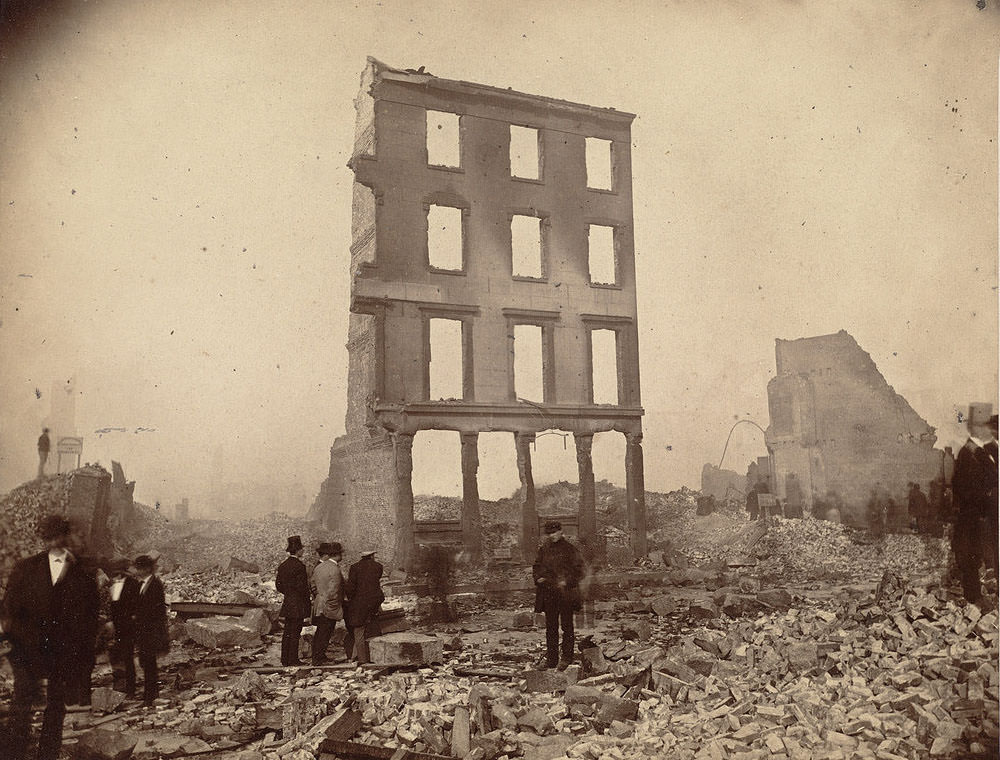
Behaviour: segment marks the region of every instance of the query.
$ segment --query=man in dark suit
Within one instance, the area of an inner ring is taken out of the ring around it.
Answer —
[[[115,560],[111,567],[112,579],[109,591],[109,610],[114,639],[109,654],[109,658],[112,668],[114,689],[125,693],[130,698],[135,696],[136,676],[135,664],[136,610],[140,588],[139,582],[128,571],[129,563],[126,559]]]
[[[533,566],[533,575],[536,585],[535,612],[544,612],[546,623],[546,659],[540,666],[565,670],[573,660],[575,641],[574,612],[582,607],[579,585],[584,576],[584,566],[582,556],[577,548],[564,538],[561,523],[550,519],[544,526],[546,540],[540,547]],[[560,623],[562,627],[562,648],[560,657],[559,638]]]
[[[0,756],[8,760],[24,760],[31,724],[32,705],[40,695],[40,681],[47,678],[46,705],[39,739],[38,760],[57,760],[61,746],[65,701],[75,670],[73,665],[86,655],[88,644],[92,646],[98,623],[99,597],[95,578],[82,570],[68,547],[73,526],[61,515],[48,515],[39,522],[39,533],[46,545],[46,551],[17,562],[8,582],[2,613],[3,631],[9,635],[11,646],[9,657],[14,676],[14,691],[6,733],[0,745]]]
[[[979,571],[984,559],[984,541],[987,528],[987,517],[990,511],[990,489],[996,489],[997,467],[985,447],[992,438],[988,425],[988,419],[992,411],[992,404],[971,404],[968,418],[969,438],[957,455],[952,483],[953,494],[958,505],[952,538],[952,548],[959,571],[965,599],[971,603],[980,604],[982,595]]]
[[[167,652],[169,648],[168,622],[163,582],[155,575],[155,560],[146,554],[136,558],[134,563],[138,577],[139,589],[135,604],[135,642],[139,663],[144,676],[143,699],[144,705],[150,707],[159,694],[157,656]]]
[[[356,658],[359,663],[369,663],[366,626],[375,622],[381,605],[385,598],[380,583],[384,567],[375,560],[375,548],[368,548],[361,552],[361,559],[350,567],[345,585],[345,594],[347,598],[345,605],[345,622],[347,629],[344,644],[348,659]]]
[[[998,571],[998,560],[1000,560],[1000,547],[998,543],[1000,539],[1000,524],[998,524],[998,415],[994,414],[989,419],[987,425],[991,438],[983,447],[987,458],[988,476],[988,487],[986,499],[984,560],[987,568],[992,569],[995,577]]]
[[[304,619],[309,618],[311,609],[309,580],[307,570],[301,558],[304,552],[300,536],[290,536],[286,551],[290,556],[280,564],[277,571],[276,588],[284,597],[279,614],[283,619],[283,630],[281,646],[281,665],[286,666],[300,665],[299,654],[299,643]]]

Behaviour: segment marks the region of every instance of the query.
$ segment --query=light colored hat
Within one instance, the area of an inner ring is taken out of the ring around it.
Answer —
[[[366,546],[361,550],[360,555],[362,557],[371,556],[376,553],[376,549],[372,546]]]

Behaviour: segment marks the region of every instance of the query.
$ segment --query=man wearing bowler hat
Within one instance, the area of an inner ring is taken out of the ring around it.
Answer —
[[[575,641],[573,613],[581,607],[579,584],[584,575],[583,559],[578,549],[563,536],[561,522],[550,520],[544,524],[545,540],[540,547],[533,566],[533,575],[536,586],[535,612],[545,612],[546,628],[546,657],[543,667],[565,670],[573,660]],[[562,646],[560,657],[559,636],[560,623],[562,628]]]
[[[312,610],[313,619],[316,629],[313,641],[312,664],[321,665],[326,662],[326,652],[337,621],[343,619],[344,580],[339,564],[342,558],[343,552],[341,544],[337,542],[322,542],[317,549],[321,561],[313,570],[312,580],[315,591]]]
[[[293,666],[302,664],[298,658],[300,637],[304,619],[310,616],[310,592],[308,574],[304,563],[301,558],[304,551],[300,536],[289,536],[286,550],[289,556],[277,567],[276,590],[285,596],[279,614],[283,619],[283,630],[281,646],[281,666]]]

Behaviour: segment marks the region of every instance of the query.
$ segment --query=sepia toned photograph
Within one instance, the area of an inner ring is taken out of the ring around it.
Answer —
[[[998,625],[998,122],[999,0],[721,0],[512,0],[497,4],[452,0],[0,0],[0,760],[632,760],[983,760],[1000,757],[1000,629]]]

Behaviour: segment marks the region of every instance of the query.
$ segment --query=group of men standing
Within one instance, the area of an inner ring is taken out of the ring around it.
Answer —
[[[300,665],[299,654],[300,637],[305,620],[309,619],[316,626],[312,649],[312,665],[321,665],[327,662],[326,654],[338,620],[345,623],[344,649],[348,660],[354,659],[361,664],[369,661],[366,628],[377,625],[377,615],[385,598],[381,586],[383,566],[375,560],[375,549],[368,548],[361,552],[361,558],[351,566],[345,579],[341,566],[344,548],[337,542],[322,542],[316,550],[320,561],[313,570],[311,581],[303,560],[304,548],[300,536],[290,536],[286,550],[289,556],[277,569],[276,588],[284,597],[280,615],[283,619],[283,631],[281,645],[281,666]]]
[[[57,760],[62,740],[62,728],[67,704],[90,704],[90,676],[94,665],[102,605],[101,570],[80,556],[82,545],[69,520],[59,514],[42,517],[37,530],[46,550],[17,562],[10,576],[0,616],[0,628],[11,645],[8,657],[14,676],[14,691],[7,724],[0,740],[0,756],[7,760],[23,760],[29,743],[33,705],[40,700],[45,680],[45,710],[38,745],[38,760]],[[155,561],[146,555],[135,560],[136,578],[128,574],[128,561],[115,562],[110,569],[115,578],[108,589],[108,613],[115,631],[110,656],[113,665],[126,675],[114,685],[131,697],[135,688],[134,654],[137,650],[144,673],[144,702],[150,706],[158,694],[156,655],[167,648],[167,616],[162,582],[155,576]]]

